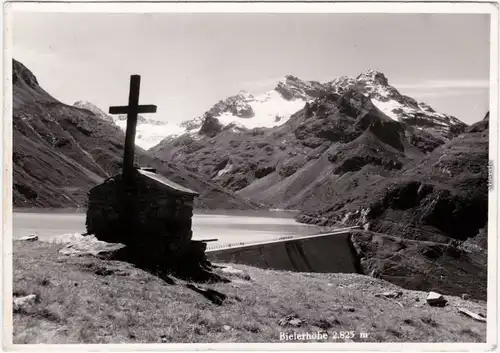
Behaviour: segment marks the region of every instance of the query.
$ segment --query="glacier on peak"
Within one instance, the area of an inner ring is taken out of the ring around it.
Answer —
[[[180,127],[176,124],[172,124],[167,122],[163,122],[158,125],[151,123],[151,120],[146,120],[146,122],[137,124],[136,133],[136,144],[144,149],[148,149],[156,145],[162,141],[166,136],[177,136],[182,134],[186,131]],[[124,131],[126,130],[126,119],[121,120],[117,119],[113,122]]]
[[[240,129],[250,129],[258,127],[271,127],[282,124],[287,121],[290,116],[304,107],[305,103],[313,100],[313,97],[307,95],[300,91],[300,87],[304,87],[308,85],[301,84],[292,86],[293,93],[288,96],[276,89],[271,90],[262,94],[254,95],[246,91],[241,91],[237,94],[220,101],[206,111],[202,117],[198,117],[183,122],[178,125],[190,131],[199,130],[207,117],[217,118],[220,123],[225,126],[232,124]],[[280,81],[281,84],[285,87],[285,83]]]

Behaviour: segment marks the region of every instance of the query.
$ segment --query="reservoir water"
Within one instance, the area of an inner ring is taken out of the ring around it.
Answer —
[[[195,211],[193,218],[193,239],[218,239],[218,241],[210,243],[211,246],[238,243],[244,243],[277,239],[286,236],[300,236],[316,234],[321,232],[323,228],[299,223],[294,220],[294,213],[278,211]],[[42,210],[37,210],[13,212],[13,238],[15,239],[32,234],[37,234],[40,240],[48,241],[52,237],[70,233],[85,233],[85,212]]]

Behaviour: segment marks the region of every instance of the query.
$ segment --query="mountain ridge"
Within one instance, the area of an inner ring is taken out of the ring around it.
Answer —
[[[427,104],[402,94],[394,87],[389,85],[389,81],[383,73],[373,70],[367,70],[354,78],[345,76],[340,77],[322,83],[318,81],[306,81],[292,75],[287,75],[271,90],[261,94],[255,95],[243,90],[216,103],[203,114],[195,118],[182,121],[178,126],[181,130],[164,137],[166,141],[171,140],[188,132],[194,139],[207,118],[217,118],[223,128],[250,129],[263,127],[268,128],[284,124],[294,113],[303,108],[305,104],[330,93],[341,94],[346,91],[354,89],[371,99],[373,104],[385,114],[394,120],[403,121],[411,125],[447,139],[452,137],[458,132],[462,131],[468,125],[451,115],[439,113]]]
[[[332,92],[340,94],[350,89],[356,89],[369,98],[376,107],[394,120],[402,120],[413,126],[430,132],[448,139],[464,129],[467,125],[451,115],[439,113],[427,104],[402,94],[394,87],[389,85],[389,81],[383,73],[373,70],[368,70],[355,77],[340,76],[330,81],[321,82],[317,81],[306,81],[292,75],[286,75],[283,79],[278,81],[272,90],[259,94],[253,94],[244,90],[220,100],[200,116],[182,121],[176,125],[151,118],[139,116],[137,136],[137,144],[146,149],[150,149],[160,144],[163,140],[168,141],[176,138],[184,134],[190,134],[193,139],[197,137],[200,130],[207,118],[217,118],[222,127],[236,131],[264,127],[272,127],[282,125],[296,112],[319,97]],[[99,110],[98,115],[109,121],[109,116],[90,102],[79,101],[74,105],[95,112]],[[124,116],[112,116],[114,123],[124,130],[126,125]]]

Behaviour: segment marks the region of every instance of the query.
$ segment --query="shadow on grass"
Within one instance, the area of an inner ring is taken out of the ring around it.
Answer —
[[[208,261],[194,261],[191,259],[186,259],[179,263],[173,264],[166,261],[165,264],[159,265],[137,254],[134,255],[127,251],[122,251],[114,259],[129,263],[142,270],[160,279],[168,285],[176,285],[178,280],[187,282],[186,287],[203,296],[216,305],[222,305],[227,296],[215,290],[197,285],[200,283],[229,283],[231,280],[212,271],[219,266],[214,266]],[[108,275],[115,274],[116,271],[93,264],[89,264],[88,266],[91,271],[99,275]]]
[[[213,265],[207,260],[199,260],[190,258],[174,259],[166,259],[160,264],[146,255],[136,252],[131,251],[126,247],[103,260],[113,260],[125,262],[130,264],[161,279],[168,284],[172,285],[176,284],[175,278],[186,281],[200,283],[226,283],[231,282],[229,279],[214,272],[213,269],[217,267]],[[99,275],[104,275],[113,274],[113,271],[98,265],[94,272]]]

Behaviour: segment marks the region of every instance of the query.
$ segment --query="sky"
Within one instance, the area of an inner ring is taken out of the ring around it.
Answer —
[[[429,104],[437,111],[450,114],[470,124],[482,119],[489,108],[489,14],[322,14],[180,14],[42,13],[14,12],[12,26],[13,56],[33,72],[43,88],[56,98],[69,105],[80,100],[90,101],[107,112],[109,106],[126,104],[128,99],[129,78],[131,74],[141,74],[140,104],[156,104],[159,108],[154,118],[176,123],[199,116],[220,100],[244,90],[257,94],[273,89],[279,80],[290,74],[305,80],[329,81],[340,76],[355,76],[371,68],[383,72],[391,84],[402,93]]]

